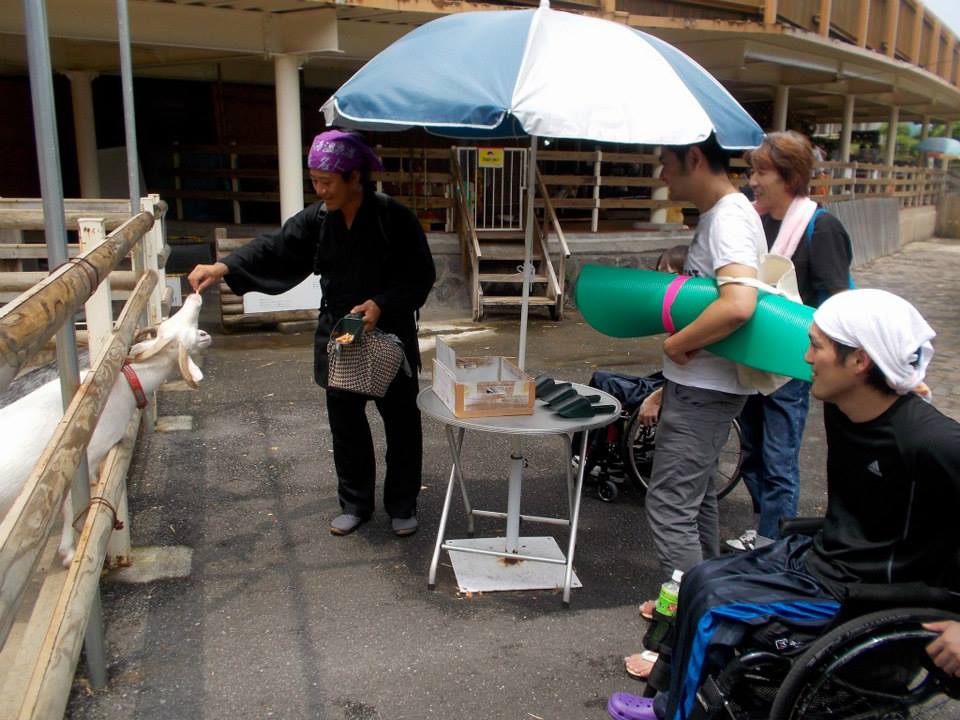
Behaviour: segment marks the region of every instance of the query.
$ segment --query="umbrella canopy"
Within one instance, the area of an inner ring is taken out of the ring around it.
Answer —
[[[944,137],[928,137],[920,142],[915,148],[921,152],[938,153],[943,155],[960,156],[960,141],[952,138]]]
[[[531,137],[531,157],[528,166],[524,273],[518,363],[524,368],[530,283],[532,275],[533,211],[536,140],[538,136],[650,145],[685,145],[705,140],[714,132],[721,147],[733,150],[752,148],[760,144],[764,132],[731,95],[707,71],[677,49],[648,34],[611,21],[551,10],[546,0],[537,9],[458,13],[427,23],[381,51],[340,88],[321,108],[328,126],[384,131],[421,127],[443,136],[465,138]]]
[[[355,74],[321,107],[328,125],[373,130],[400,130],[415,126],[449,137],[514,137],[527,135],[639,144],[687,144],[702,141],[715,131],[720,145],[730,150],[756,147],[764,137],[761,128],[707,71],[674,47],[646,33],[606,20],[551,10],[545,0],[537,10],[457,13],[425,24],[382,51]]]

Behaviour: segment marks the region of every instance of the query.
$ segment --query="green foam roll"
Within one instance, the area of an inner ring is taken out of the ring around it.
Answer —
[[[666,332],[662,316],[664,299],[668,286],[678,276],[655,271],[586,264],[580,272],[576,287],[576,303],[582,315],[590,326],[602,333],[614,337],[638,337]],[[717,355],[757,369],[810,381],[811,368],[803,359],[809,345],[808,333],[815,309],[760,290],[754,316],[735,332],[707,348]],[[677,331],[697,318],[719,295],[715,281],[707,278],[690,278],[680,288],[669,311]]]

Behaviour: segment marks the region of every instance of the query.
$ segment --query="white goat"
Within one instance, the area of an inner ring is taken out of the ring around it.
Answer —
[[[59,381],[53,380],[0,410],[0,438],[2,442],[0,453],[0,520],[4,517],[13,504],[53,434],[63,413]],[[137,343],[131,348],[128,360],[146,396],[150,395],[178,366],[186,382],[195,389],[203,375],[188,353],[210,346],[210,336],[198,328],[199,313],[202,302],[200,295],[191,293],[177,313],[159,325],[155,339]],[[87,449],[88,466],[92,477],[96,474],[105,455],[121,438],[137,403],[131,384],[121,372],[117,377]],[[75,539],[72,524],[72,499],[68,491],[62,506],[64,524],[59,550],[66,568],[73,560]]]

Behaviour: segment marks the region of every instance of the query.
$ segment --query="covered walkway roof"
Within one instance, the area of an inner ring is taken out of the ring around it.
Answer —
[[[606,16],[653,33],[684,49],[721,79],[742,102],[771,101],[789,87],[789,110],[819,122],[841,121],[845,96],[856,96],[854,121],[888,120],[890,107],[900,107],[900,119],[946,121],[960,118],[957,36],[914,0],[678,0],[581,0],[554,3],[554,7]],[[129,0],[134,72],[139,76],[206,79],[270,83],[274,79],[268,58],[278,55],[296,55],[303,61],[307,85],[334,88],[383,47],[416,26],[447,13],[475,10],[501,10],[535,3],[488,3],[435,0],[340,0],[335,3],[316,0]],[[113,0],[48,1],[54,70],[114,73],[118,67],[116,9]],[[0,69],[17,75],[26,71],[21,0],[0,0]]]

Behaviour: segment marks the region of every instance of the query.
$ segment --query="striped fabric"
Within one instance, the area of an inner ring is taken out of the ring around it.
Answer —
[[[703,140],[714,130],[721,145],[731,150],[758,146],[763,131],[729,93],[706,70],[668,43],[619,23],[551,10],[545,0],[537,10],[460,13],[432,21],[408,34],[377,55],[340,88],[322,108],[328,125],[372,130],[403,129],[417,125],[450,137],[515,137],[524,135],[641,144],[686,144]]]

